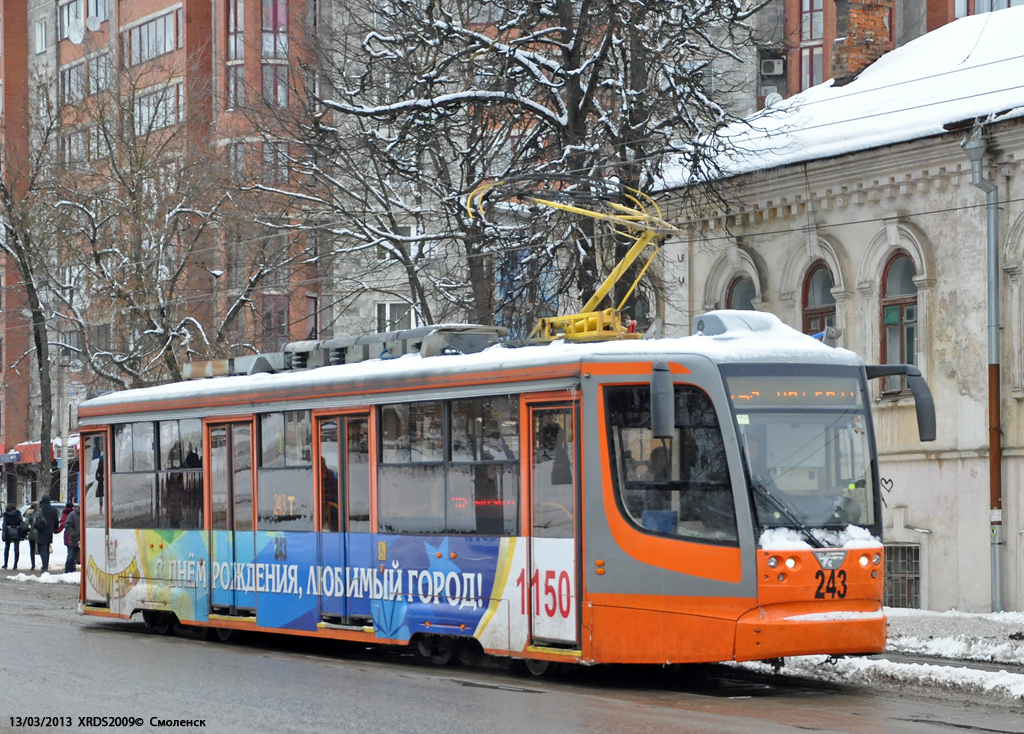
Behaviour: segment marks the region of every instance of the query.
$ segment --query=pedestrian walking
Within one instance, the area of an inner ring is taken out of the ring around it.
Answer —
[[[3,569],[8,569],[9,553],[12,545],[14,549],[14,563],[13,568],[17,568],[19,560],[19,554],[21,537],[22,515],[14,503],[8,503],[2,517],[2,536],[4,543]]]
[[[48,572],[50,549],[54,534],[57,530],[60,520],[57,510],[52,506],[49,494],[44,494],[40,500],[33,522],[33,526],[37,532],[36,546],[39,554],[41,571]]]
[[[65,513],[62,517],[60,530],[64,532],[64,541],[67,551],[64,573],[74,572],[77,566],[80,541],[80,508],[69,501],[65,509]]]
[[[35,570],[35,560],[37,553],[36,540],[37,542],[37,531],[34,526],[35,513],[38,511],[38,503],[33,502],[26,511],[22,523],[28,527],[28,533],[27,537],[29,545],[30,559],[30,566],[31,570]]]

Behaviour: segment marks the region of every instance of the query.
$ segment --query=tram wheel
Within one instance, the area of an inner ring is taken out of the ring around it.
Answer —
[[[176,619],[173,614],[148,610],[143,610],[143,620],[146,626],[161,635],[168,635],[173,633]]]
[[[417,639],[417,649],[420,655],[429,659],[436,665],[441,666],[456,665],[459,661],[457,647],[453,641],[445,638],[433,639],[424,636]]]
[[[521,675],[528,674],[535,677],[540,677],[549,675],[554,671],[555,667],[551,662],[545,660],[525,659],[514,660],[512,667],[513,671]]]
[[[221,642],[227,642],[231,640],[233,636],[234,630],[229,628],[218,628],[220,627],[214,629],[217,640]]]

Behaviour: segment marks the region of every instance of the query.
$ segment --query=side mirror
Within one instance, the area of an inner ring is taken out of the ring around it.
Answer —
[[[671,371],[666,361],[658,361],[653,364],[651,377],[650,404],[651,425],[653,437],[657,439],[669,439],[674,437],[675,429],[675,415],[674,386]]]
[[[865,365],[866,376],[869,380],[887,376],[904,375],[907,379],[907,384],[911,391],[915,401],[920,441],[925,442],[934,441],[936,437],[936,422],[933,398],[927,383],[916,366],[903,364],[905,365]]]

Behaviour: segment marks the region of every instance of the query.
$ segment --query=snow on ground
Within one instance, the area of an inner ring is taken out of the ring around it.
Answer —
[[[888,648],[892,651],[961,660],[1003,663],[1024,664],[1024,613],[1008,612],[985,614],[970,614],[954,610],[940,613],[919,610],[887,609],[888,623]]]
[[[845,658],[830,662],[826,656],[804,656],[787,659],[779,674],[871,687],[885,686],[912,687],[941,691],[956,692],[962,695],[1001,699],[1005,701],[1024,701],[1024,675],[1001,671],[986,671],[940,664],[902,663],[882,659],[860,658]],[[774,669],[767,663],[746,663],[745,667],[770,674]]]
[[[1014,665],[1024,664],[1024,613],[1010,612],[986,614],[973,614],[956,611],[940,612],[888,608],[888,652],[933,656],[939,659],[934,663],[907,663],[871,658],[846,658],[834,661],[820,655],[787,658],[779,674],[836,682],[870,686],[908,686],[1018,702],[1024,700],[1024,675],[1003,670],[978,670],[945,663],[942,659]],[[773,670],[767,663],[748,663],[745,667],[769,673]]]

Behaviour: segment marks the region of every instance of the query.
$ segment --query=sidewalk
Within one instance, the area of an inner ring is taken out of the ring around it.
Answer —
[[[24,577],[30,578],[38,577],[40,581],[48,581],[54,576],[53,580],[69,581],[72,574],[64,574],[64,568],[67,556],[67,550],[64,544],[64,537],[61,533],[54,536],[52,546],[53,550],[49,558],[49,573],[43,574],[40,568],[40,560],[37,554],[35,561],[35,571],[31,570],[31,561],[29,555],[29,544],[27,540],[21,541],[19,545],[19,559],[16,570],[13,568],[14,550],[12,546],[9,555],[8,570],[0,569],[0,574],[7,574],[11,579],[20,580]],[[75,571],[73,582],[77,583],[79,574]],[[0,543],[0,550],[6,544]]]
[[[1024,665],[1024,613],[1012,612],[973,614],[953,610],[944,612],[887,608],[888,626],[888,651],[906,653],[949,659]]]

